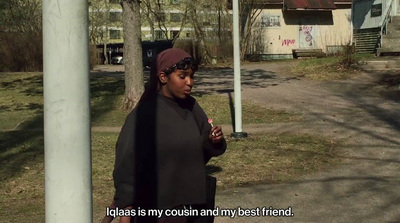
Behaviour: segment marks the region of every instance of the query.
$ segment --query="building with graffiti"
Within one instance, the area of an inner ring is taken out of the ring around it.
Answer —
[[[264,0],[257,10],[260,10],[259,16],[253,24],[251,41],[247,53],[248,58],[266,59],[289,58],[300,56],[312,55],[316,56],[326,54],[332,54],[339,51],[352,42],[351,4],[351,0]]]

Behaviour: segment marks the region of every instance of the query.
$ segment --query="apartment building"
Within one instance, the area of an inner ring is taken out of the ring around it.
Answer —
[[[304,0],[300,1],[292,0],[261,0],[259,6],[260,14],[252,29],[252,35],[253,39],[252,44],[247,53],[247,57],[251,57],[259,59],[267,59],[290,58],[301,56],[300,52],[304,52],[304,55],[316,56],[326,54],[334,53],[340,50],[346,45],[351,43],[352,37],[351,7],[352,3],[351,0]]]
[[[199,28],[203,38],[215,38],[223,33],[227,33],[228,28],[231,24],[230,16],[227,16],[226,4],[209,0],[202,0],[200,3],[186,0],[143,0],[141,3],[141,26],[142,40],[146,46],[156,41],[160,42],[164,41],[167,42],[178,38],[182,40],[186,39],[191,41],[195,35],[195,31],[194,25],[198,27],[196,35],[199,35]],[[90,25],[91,42],[99,47],[99,54],[102,55],[108,54],[108,57],[122,54],[123,38],[122,9],[119,0],[97,1],[94,0],[90,2]],[[152,53],[144,53],[145,56]],[[102,60],[104,62],[104,55]]]

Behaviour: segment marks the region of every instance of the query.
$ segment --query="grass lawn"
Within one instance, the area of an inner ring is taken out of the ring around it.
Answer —
[[[301,60],[298,65],[291,70],[292,73],[296,75],[304,76],[307,78],[315,80],[339,80],[348,78],[356,74],[358,70],[357,63],[366,59],[370,58],[374,56],[373,54],[354,54],[352,57],[354,64],[348,68],[345,67],[342,61],[344,60],[344,56],[335,56],[320,58],[315,58],[299,59]]]
[[[92,79],[92,126],[122,126],[124,120],[128,112],[118,108],[122,105],[124,89],[124,83],[121,78],[109,77],[102,77],[100,78]],[[267,109],[259,105],[254,104],[247,101],[242,101],[243,119],[243,124],[269,123],[298,121],[302,119],[298,114],[289,113],[283,110],[277,110]],[[229,99],[227,96],[215,95],[203,95],[195,98],[209,117],[213,119],[214,123],[223,124],[231,124],[232,122]]]
[[[42,75],[38,73],[16,73],[10,74],[0,73],[0,130],[17,129],[13,131],[0,131],[0,222],[44,222],[44,189],[43,120]],[[338,151],[338,144],[331,144],[327,139],[306,135],[285,135],[263,134],[261,135],[250,135],[247,139],[241,140],[227,138],[228,150],[225,155],[212,159],[209,163],[207,170],[218,178],[219,191],[233,187],[259,183],[274,183],[291,181],[312,172],[322,170],[331,166],[338,162],[335,156]],[[110,203],[113,192],[112,172],[114,160],[114,148],[118,133],[108,133],[92,132],[92,140],[93,197],[95,221],[103,214],[106,206]],[[113,77],[91,78],[92,116],[92,126],[121,126],[128,112],[119,109],[123,96],[123,79]],[[266,109],[261,106],[244,101],[243,106],[244,113],[243,122],[247,124],[254,123],[266,123],[296,121],[301,121],[301,116],[289,112]],[[197,99],[207,113],[215,115],[209,117],[219,124],[230,124],[230,118],[229,99],[222,96],[209,96],[205,95]]]

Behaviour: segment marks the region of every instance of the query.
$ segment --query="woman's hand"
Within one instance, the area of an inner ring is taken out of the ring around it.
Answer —
[[[211,142],[215,144],[220,143],[223,138],[223,136],[222,127],[220,126],[213,126],[209,134],[209,138]]]

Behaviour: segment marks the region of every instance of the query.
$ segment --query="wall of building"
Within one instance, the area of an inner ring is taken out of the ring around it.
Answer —
[[[396,15],[399,2],[399,0],[355,0],[353,4],[353,19],[354,29],[366,29],[379,27],[381,26],[387,11],[391,10],[392,15]],[[389,7],[392,3],[392,8]]]
[[[323,50],[323,52],[328,53],[329,47],[348,45],[351,44],[352,35],[351,16],[351,9],[337,9],[332,11],[333,20],[333,24],[329,25],[318,25],[318,37],[317,46]]]
[[[253,32],[251,42],[251,50],[250,54],[291,54],[292,50],[293,49],[297,48],[298,40],[297,36],[298,25],[290,24],[285,23],[285,19],[283,18],[283,14],[281,9],[266,9],[261,12],[258,19],[253,28]]]
[[[292,54],[292,50],[301,48],[318,49],[322,49],[324,53],[336,45],[345,45],[351,42],[351,8],[339,9],[329,11],[283,11],[280,9],[264,9],[258,18],[256,24],[255,22],[252,42],[252,46],[249,54],[263,54],[289,56]]]

